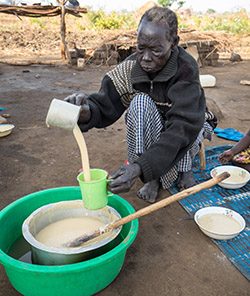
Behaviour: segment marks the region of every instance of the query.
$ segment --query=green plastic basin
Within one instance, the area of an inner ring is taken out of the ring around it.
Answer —
[[[65,296],[85,296],[92,295],[102,290],[116,278],[120,271],[124,262],[126,251],[135,239],[138,232],[138,219],[123,225],[121,232],[123,239],[119,244],[109,251],[97,257],[83,262],[66,265],[50,266],[44,266],[26,263],[22,262],[11,257],[7,254],[9,249],[18,238],[22,236],[22,225],[25,219],[33,212],[37,209],[47,204],[60,201],[81,199],[80,187],[60,187],[37,192],[23,197],[9,205],[0,212],[0,261],[3,265],[10,282],[17,291],[26,296]],[[120,214],[123,217],[135,212],[132,206],[125,200],[117,195],[109,196],[108,205],[116,209]]]

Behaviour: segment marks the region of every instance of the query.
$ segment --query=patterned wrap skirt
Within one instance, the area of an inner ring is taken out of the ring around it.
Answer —
[[[159,140],[162,131],[164,131],[166,122],[164,122],[163,118],[151,97],[146,94],[138,94],[133,99],[125,115],[125,119],[127,127],[127,150],[129,163],[135,162],[139,156],[149,149],[151,145]],[[213,132],[212,128],[206,121],[196,140],[191,147],[180,161],[166,173],[160,177],[160,182],[164,190],[167,189],[178,179],[178,172],[189,172],[192,168],[192,159],[199,153],[203,139],[206,138],[211,140]]]

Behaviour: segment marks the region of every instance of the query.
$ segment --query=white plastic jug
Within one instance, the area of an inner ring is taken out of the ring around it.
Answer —
[[[68,102],[56,99],[53,99],[50,105],[46,119],[46,124],[50,126],[50,125],[53,126],[60,127],[67,130],[72,131],[77,123],[79,118],[81,105],[79,106],[69,103]]]
[[[214,76],[210,75],[206,74],[208,75],[200,75],[200,80],[201,86],[205,88],[206,87],[214,87],[216,83],[216,78]]]

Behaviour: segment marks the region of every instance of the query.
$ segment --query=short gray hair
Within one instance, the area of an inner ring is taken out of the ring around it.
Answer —
[[[167,39],[171,41],[175,41],[178,35],[178,20],[176,15],[173,11],[166,7],[154,6],[154,7],[146,11],[142,16],[139,25],[145,20],[145,21],[155,23],[153,24],[164,26],[168,29],[169,29],[169,33],[166,37]],[[165,25],[167,24],[168,26]]]

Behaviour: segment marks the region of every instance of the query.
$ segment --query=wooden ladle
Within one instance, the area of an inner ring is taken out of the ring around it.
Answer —
[[[224,172],[219,175],[209,180],[189,188],[175,194],[162,200],[151,205],[141,209],[136,212],[129,215],[123,218],[119,219],[104,226],[89,233],[87,233],[66,244],[65,247],[78,247],[89,240],[99,236],[105,233],[113,230],[133,220],[141,217],[153,212],[166,206],[174,202],[196,193],[200,191],[211,187],[231,176],[228,172]]]

